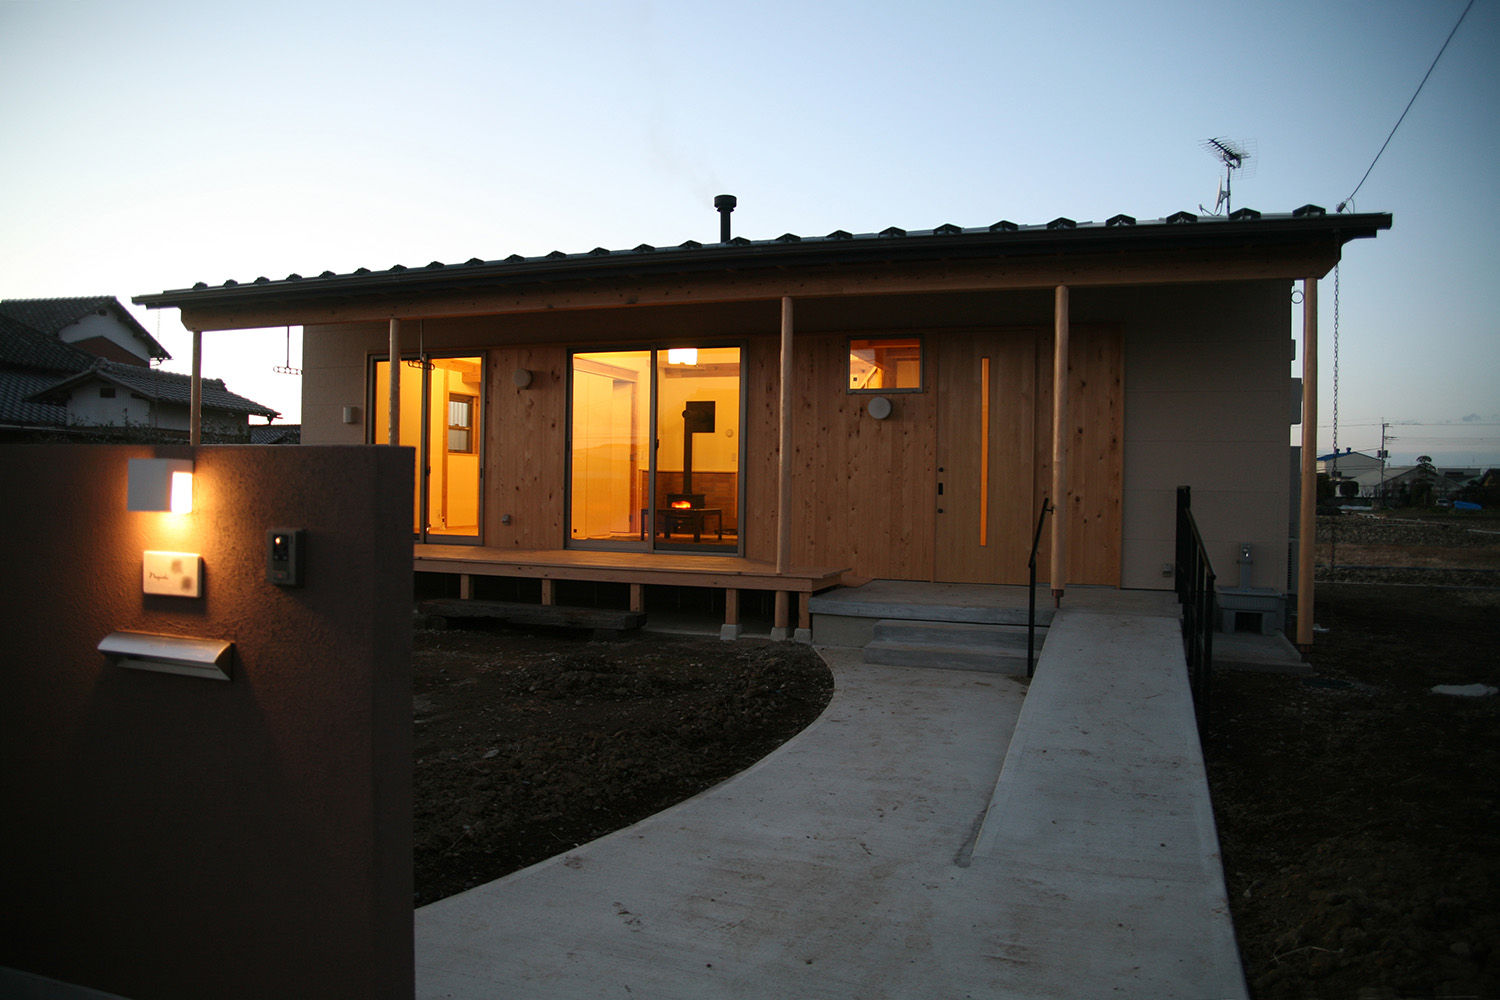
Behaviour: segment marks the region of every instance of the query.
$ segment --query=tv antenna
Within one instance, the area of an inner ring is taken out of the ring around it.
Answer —
[[[290,352],[290,326],[286,326],[286,362],[284,366],[273,366],[273,372],[277,374],[292,375],[300,376],[303,371],[299,368],[291,365]]]
[[[1211,212],[1200,204],[1200,208],[1205,214],[1216,215],[1227,215],[1232,212],[1231,193],[1233,172],[1243,168],[1252,155],[1246,143],[1221,137],[1206,139],[1201,144],[1202,148],[1222,163],[1225,168],[1225,174],[1217,194],[1215,204]]]

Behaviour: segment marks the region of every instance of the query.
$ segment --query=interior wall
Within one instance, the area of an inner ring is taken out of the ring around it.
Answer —
[[[411,451],[401,448],[208,446],[157,450],[138,446],[0,446],[0,494],[14,500],[0,531],[11,566],[25,567],[25,585],[12,588],[0,641],[0,895],[0,965],[129,997],[409,997],[413,994],[410,601]],[[235,646],[228,682],[123,668],[97,652],[99,641],[116,630],[230,640]],[[188,514],[126,511],[127,459],[157,456],[195,459],[194,511]],[[201,598],[142,594],[142,551],[197,552],[205,565]],[[276,527],[307,531],[304,586],[286,589],[266,581],[265,532]]]

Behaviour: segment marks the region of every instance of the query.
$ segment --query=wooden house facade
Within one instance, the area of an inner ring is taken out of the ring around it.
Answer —
[[[691,580],[732,589],[730,561],[769,569],[765,590],[801,572],[801,593],[846,578],[1021,583],[1044,498],[1060,512],[1042,536],[1041,575],[1056,592],[1071,584],[1170,589],[1175,487],[1188,483],[1211,554],[1232,566],[1241,544],[1256,546],[1255,586],[1287,591],[1290,427],[1301,420],[1292,372],[1293,282],[1318,280],[1338,262],[1343,244],[1390,227],[1389,215],[1329,215],[1311,206],[1281,217],[1241,210],[1231,217],[1016,225],[804,237],[647,247],[195,287],[136,298],[150,307],[180,307],[184,326],[200,332],[293,324],[304,326],[302,441],[316,444],[404,443],[415,448],[414,534],[419,558],[447,559],[461,571],[515,572],[615,579],[599,567],[703,567]]]

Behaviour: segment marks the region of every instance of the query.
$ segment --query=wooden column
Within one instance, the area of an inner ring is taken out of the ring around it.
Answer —
[[[197,448],[201,443],[202,380],[201,375],[202,330],[192,330],[192,356],[190,386],[190,412],[189,423],[190,445]]]
[[[388,444],[392,446],[399,445],[400,394],[400,319],[392,317],[389,322],[389,385],[388,408]]]
[[[644,597],[644,585],[639,583],[631,583],[629,586],[629,610],[638,612],[645,610]]]
[[[1051,524],[1050,580],[1054,601],[1059,604],[1065,588],[1067,571],[1067,526],[1071,507],[1067,491],[1067,448],[1069,433],[1068,405],[1069,367],[1069,288],[1063,284],[1055,288],[1052,439],[1052,472],[1051,495],[1054,511]]]
[[[556,602],[556,595],[555,580],[548,578],[544,578],[540,581],[541,591],[541,604],[544,606],[553,606]]]
[[[730,641],[738,638],[743,631],[740,623],[739,590],[735,588],[725,588],[725,620],[721,630],[721,640]]]
[[[1314,632],[1314,566],[1316,546],[1316,501],[1317,401],[1318,379],[1317,350],[1317,279],[1303,279],[1303,379],[1298,562],[1297,611],[1297,646],[1305,654],[1312,649]]]
[[[792,408],[793,302],[789,296],[781,299],[780,384],[778,419],[779,426],[778,513],[778,529],[776,555],[776,569],[779,574],[789,570],[791,537],[791,516]]]
[[[791,473],[793,382],[792,364],[793,348],[793,301],[785,295],[781,301],[780,388],[778,415],[779,429],[779,449],[776,569],[779,574],[788,572],[790,565],[792,502],[792,477]],[[791,638],[788,592],[776,591],[775,598],[772,639],[785,640]]]

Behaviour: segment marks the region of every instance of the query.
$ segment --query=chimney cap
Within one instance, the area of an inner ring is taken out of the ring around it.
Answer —
[[[724,194],[719,194],[714,199],[714,207],[721,212],[726,211],[733,211],[737,205],[737,199],[734,195]]]

